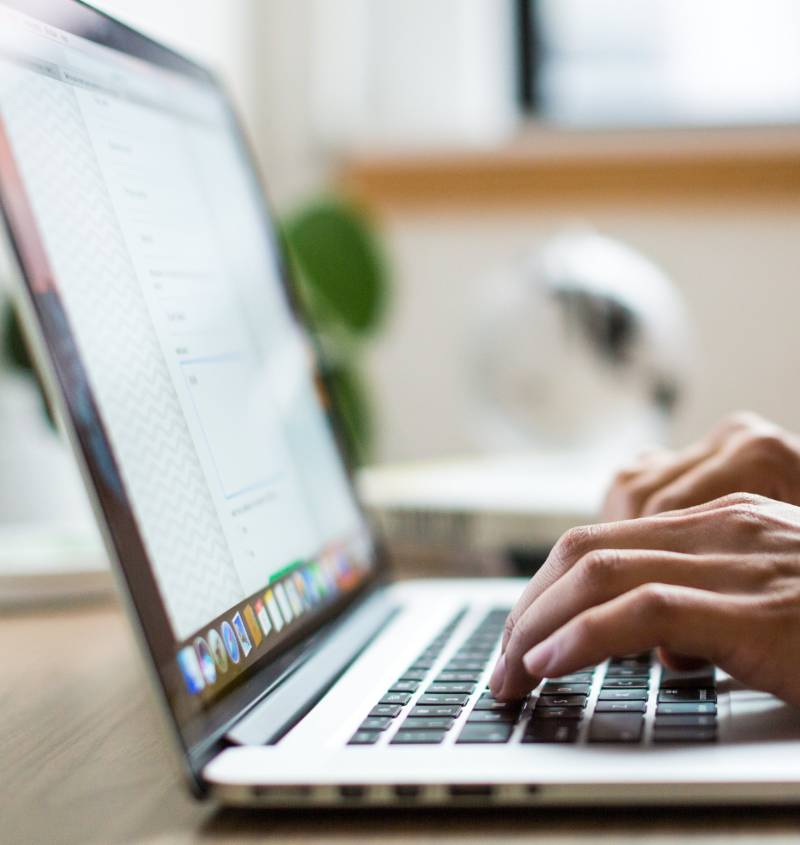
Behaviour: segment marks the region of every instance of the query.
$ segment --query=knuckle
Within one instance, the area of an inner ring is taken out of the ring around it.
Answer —
[[[511,640],[516,624],[516,613],[512,610],[508,615],[505,621],[503,636],[503,641],[507,643]]]
[[[600,621],[595,611],[589,610],[580,615],[574,622],[574,631],[577,641],[585,643],[589,643],[595,641],[598,636],[600,625]]]
[[[750,532],[762,526],[762,520],[758,512],[758,502],[740,500],[730,506],[726,512],[726,520],[736,529],[746,532]]]
[[[632,466],[628,467],[625,467],[617,471],[614,475],[611,482],[611,488],[616,489],[626,487],[639,473],[638,469]]]
[[[722,426],[729,431],[755,429],[763,425],[766,422],[763,418],[753,412],[744,410],[733,412],[725,417],[722,422]]]
[[[622,499],[626,509],[626,513],[631,517],[639,517],[643,502],[645,501],[649,492],[649,488],[644,480],[635,480],[627,485],[627,486],[622,492]]]
[[[652,623],[662,623],[671,616],[673,608],[673,592],[668,585],[657,583],[648,583],[640,587],[635,591],[636,595],[637,605],[640,615]]]
[[[582,558],[580,565],[584,579],[588,582],[605,582],[612,578],[618,567],[620,556],[618,551],[611,549],[603,549],[590,552]]]
[[[648,501],[646,509],[648,513],[657,514],[679,509],[682,503],[674,495],[657,493]]]
[[[580,557],[589,545],[596,529],[592,526],[579,526],[570,529],[562,535],[557,544],[558,554],[563,559],[576,559]]]
[[[523,655],[533,643],[530,643],[530,627],[520,623],[519,618],[512,628],[505,650],[505,653],[508,663],[515,665],[520,661]]]
[[[629,486],[616,489],[613,502],[615,506],[613,515],[615,520],[619,520],[626,519],[638,516],[639,506],[639,498],[635,491]]]
[[[715,500],[714,504],[723,509],[727,513],[731,511],[748,511],[754,514],[761,509],[764,504],[769,502],[764,496],[748,492],[741,491],[733,493],[730,493]],[[717,518],[719,512],[709,511],[706,516],[709,518]]]
[[[747,508],[755,508],[763,502],[763,497],[752,493],[742,491],[731,494],[725,498],[728,504],[735,506],[741,506]]]
[[[779,431],[773,430],[750,431],[742,440],[739,447],[740,451],[752,460],[761,461],[778,461],[784,458],[789,450],[789,446],[784,437]]]

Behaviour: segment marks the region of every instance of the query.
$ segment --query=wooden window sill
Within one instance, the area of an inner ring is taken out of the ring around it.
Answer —
[[[415,152],[365,152],[351,155],[341,162],[339,177],[341,187],[356,199],[378,209],[473,207],[654,200],[679,201],[779,200],[800,198],[800,128],[722,130],[675,130],[654,132],[570,132],[536,129],[524,130],[514,141],[495,149],[449,149]]]

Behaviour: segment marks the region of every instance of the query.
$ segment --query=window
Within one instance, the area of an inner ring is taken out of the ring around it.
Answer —
[[[523,102],[529,111],[544,122],[577,127],[717,126],[786,124],[800,122],[800,5],[792,0],[519,0]]]

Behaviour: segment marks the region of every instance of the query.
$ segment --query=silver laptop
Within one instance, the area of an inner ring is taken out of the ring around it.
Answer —
[[[498,703],[486,688],[506,615],[522,587],[515,579],[396,582],[359,507],[337,443],[335,414],[319,374],[315,346],[296,306],[275,228],[227,97],[209,71],[74,0],[0,0],[0,193],[9,245],[21,270],[17,293],[28,331],[81,465],[187,781],[196,795],[245,805],[369,805],[792,802],[800,799],[800,735],[797,713],[768,695],[747,691],[713,670],[691,676],[664,672],[649,654],[621,656],[569,677],[550,679],[525,702]]]

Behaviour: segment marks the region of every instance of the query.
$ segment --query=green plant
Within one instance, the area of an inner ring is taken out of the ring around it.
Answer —
[[[359,368],[363,345],[379,328],[388,298],[388,276],[382,250],[368,218],[360,209],[338,198],[322,198],[306,206],[285,220],[283,230],[288,251],[300,288],[301,298],[319,338],[322,349],[325,375],[343,416],[345,445],[351,464],[360,465],[369,457],[373,438],[373,418],[369,400]]]
[[[2,314],[2,325],[0,331],[3,342],[2,361],[15,370],[23,372],[33,378],[38,385],[43,409],[51,425],[55,428],[55,420],[38,371],[29,352],[23,331],[15,309],[9,301]]]

